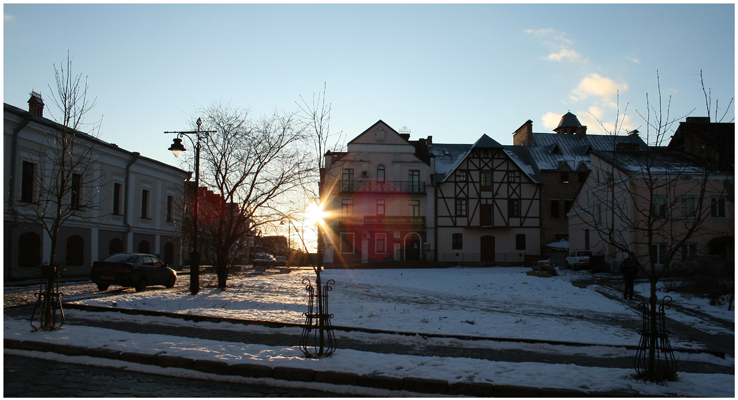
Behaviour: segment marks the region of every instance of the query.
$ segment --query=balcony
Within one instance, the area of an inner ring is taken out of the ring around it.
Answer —
[[[333,189],[333,193],[393,193],[421,194],[425,194],[425,182],[407,181],[388,181],[366,180],[360,180],[358,181],[339,181]]]

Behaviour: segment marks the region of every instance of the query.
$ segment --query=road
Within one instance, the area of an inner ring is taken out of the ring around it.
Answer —
[[[5,354],[4,359],[4,397],[32,397],[36,398],[55,397],[242,397],[345,397],[338,394],[309,389],[282,388],[259,385],[242,384],[158,375],[88,365],[74,364]]]

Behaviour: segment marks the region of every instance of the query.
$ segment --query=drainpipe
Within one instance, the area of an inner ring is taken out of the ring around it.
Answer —
[[[124,206],[125,214],[124,223],[126,227],[126,249],[128,248],[127,245],[128,235],[131,231],[131,225],[128,219],[132,218],[132,210],[129,210],[129,203],[130,181],[130,169],[140,156],[140,152],[132,152],[132,158],[126,166],[125,175],[124,202]]]
[[[9,194],[9,207],[13,212],[13,223],[11,227],[10,238],[12,244],[14,240],[15,227],[18,225],[18,215],[15,211],[16,195],[17,170],[18,146],[18,142],[19,132],[26,127],[30,120],[30,116],[27,115],[13,131],[13,136],[11,158],[11,170]],[[6,265],[8,277],[12,279],[14,251],[15,246],[10,245],[10,264]]]

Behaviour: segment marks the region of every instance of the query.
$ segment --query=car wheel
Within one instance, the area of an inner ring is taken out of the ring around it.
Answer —
[[[147,282],[146,278],[145,277],[141,277],[139,281],[136,285],[135,290],[138,292],[142,292],[146,290]]]
[[[109,285],[99,284],[98,283],[97,287],[99,291],[106,291],[109,287]]]
[[[175,285],[176,281],[176,277],[172,276],[171,276],[168,281],[166,285],[165,284],[166,288],[173,288]]]

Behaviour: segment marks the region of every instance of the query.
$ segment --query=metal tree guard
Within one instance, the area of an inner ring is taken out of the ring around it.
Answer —
[[[670,308],[668,302],[672,301],[671,296],[665,296],[662,300],[660,304],[656,304],[656,332],[651,332],[651,308],[644,298],[639,306],[642,312],[642,329],[637,330],[641,337],[635,360],[635,370],[640,376],[650,372],[653,377],[673,377],[677,370],[677,363],[668,336],[673,333],[666,329],[666,323],[665,310]],[[655,355],[654,371],[650,371],[649,364],[649,355],[652,349]]]
[[[319,266],[315,268],[316,274],[316,281],[314,287],[309,278],[303,279],[302,283],[306,285],[306,289],[308,292],[308,311],[305,313],[306,319],[300,339],[300,347],[306,358],[318,358],[330,356],[336,350],[336,342],[335,335],[331,326],[330,319],[334,316],[328,312],[328,294],[332,289],[332,285],[335,285],[335,280],[329,279],[324,285],[321,283],[320,270]]]
[[[65,318],[61,302],[61,296],[64,294],[59,291],[59,284],[60,272],[65,266],[64,262],[59,262],[51,266],[45,262],[42,267],[42,278],[38,294],[38,298],[31,317],[31,323],[34,332],[39,330],[50,331],[60,328],[64,324]],[[57,314],[59,314],[59,321],[57,325]],[[37,319],[39,326],[34,325]],[[35,315],[38,310],[39,312],[38,316]]]

